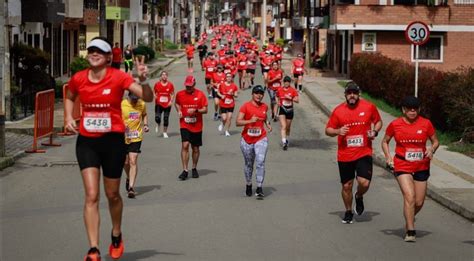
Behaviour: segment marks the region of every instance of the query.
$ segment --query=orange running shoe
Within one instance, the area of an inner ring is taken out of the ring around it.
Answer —
[[[101,261],[100,251],[96,248],[91,248],[86,256],[84,260],[87,261]]]
[[[124,246],[121,234],[117,237],[114,237],[112,234],[112,242],[109,247],[109,255],[114,259],[119,259],[123,254],[124,250]]]

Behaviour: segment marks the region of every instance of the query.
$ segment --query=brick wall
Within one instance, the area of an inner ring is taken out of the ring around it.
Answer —
[[[420,63],[421,66],[429,66],[444,71],[450,71],[455,69],[462,65],[468,67],[474,67],[474,49],[471,44],[465,44],[474,42],[474,32],[449,32],[447,33],[436,33],[433,35],[443,35],[443,63]],[[396,59],[401,59],[407,62],[411,62],[411,45],[406,40],[403,32],[377,32],[376,36],[377,52],[380,52],[384,55]],[[362,51],[362,31],[355,31],[354,36],[354,53]]]

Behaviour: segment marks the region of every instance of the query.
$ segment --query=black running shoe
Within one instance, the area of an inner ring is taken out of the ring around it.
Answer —
[[[286,140],[284,144],[283,142],[283,150],[285,150],[285,152],[288,148],[288,146],[289,142],[287,141]]]
[[[251,197],[252,195],[252,185],[246,185],[246,196]]]
[[[132,199],[135,198],[136,194],[133,188],[130,188],[128,191],[128,198]]]
[[[405,238],[404,236],[404,241],[407,242],[416,242],[416,231],[414,230],[408,230],[406,233]]]
[[[262,187],[257,187],[256,191],[255,196],[262,198],[264,197],[264,195]]]
[[[130,188],[129,185],[129,180],[127,177],[125,184],[126,191],[128,192]]]
[[[353,222],[353,215],[352,211],[346,211],[343,220],[342,218],[342,223],[347,224],[352,224]]]
[[[178,177],[179,179],[183,181],[187,179],[188,177],[188,172],[184,170],[183,171]]]
[[[198,172],[196,168],[193,168],[192,171],[192,178],[199,178],[199,176]]]
[[[364,208],[363,197],[356,197],[356,192],[354,195],[355,203],[355,205],[354,210],[356,214],[360,216],[364,212]]]

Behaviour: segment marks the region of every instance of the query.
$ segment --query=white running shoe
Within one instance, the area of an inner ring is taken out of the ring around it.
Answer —
[[[163,138],[169,138],[168,134],[165,132],[163,134]]]
[[[232,135],[227,131],[225,131],[225,135],[226,137],[230,137]]]
[[[218,127],[218,131],[221,132],[223,131],[223,125],[221,122]]]

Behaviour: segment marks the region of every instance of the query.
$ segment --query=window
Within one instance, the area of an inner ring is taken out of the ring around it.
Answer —
[[[443,36],[441,35],[431,35],[429,40],[426,44],[419,46],[419,56],[418,54],[419,61],[428,62],[443,62]],[[414,45],[412,45],[412,61],[415,61],[415,51],[416,49]]]
[[[474,0],[454,0],[454,4],[467,5],[474,5]]]
[[[362,36],[362,51],[369,52],[375,52],[376,50],[376,33],[363,33]]]

